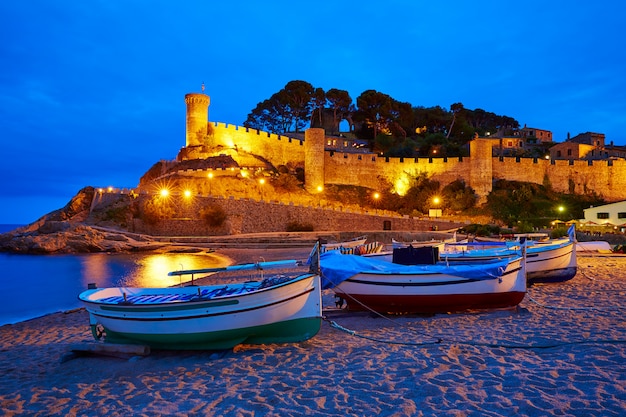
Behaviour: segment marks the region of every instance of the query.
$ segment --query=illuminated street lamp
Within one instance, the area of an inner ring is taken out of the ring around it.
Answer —
[[[380,200],[381,196],[379,192],[374,192],[373,196],[375,208],[376,214],[378,211],[378,201]]]
[[[261,196],[261,200],[265,199],[264,198],[263,191],[263,185],[265,184],[265,180],[264,178],[260,178],[259,181]]]
[[[184,197],[186,198],[190,198],[192,193],[191,192],[191,191],[187,189],[187,190],[184,191]]]
[[[214,176],[213,172],[209,172],[207,175],[207,176],[209,180],[209,195],[212,195],[212,180]]]
[[[434,207],[429,209],[429,217],[435,217],[436,220],[438,217],[442,217],[442,209],[438,208],[441,202],[441,198],[437,196],[435,196],[432,200],[433,205]]]
[[[169,196],[169,190],[166,188],[162,188],[159,193],[161,197],[165,197]]]
[[[565,207],[563,205],[559,205],[557,209],[559,214],[558,215],[558,219],[561,220],[561,217],[565,211]]]

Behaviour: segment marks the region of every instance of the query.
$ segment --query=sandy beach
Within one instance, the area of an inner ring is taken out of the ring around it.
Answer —
[[[326,318],[319,334],[307,342],[282,345],[243,345],[227,352],[154,351],[146,357],[121,358],[102,356],[70,357],[72,345],[92,341],[85,310],[54,314],[26,322],[0,327],[0,409],[3,416],[288,416],[311,415],[356,416],[620,416],[626,407],[626,256],[579,256],[579,273],[567,283],[531,287],[518,309],[428,316],[380,316],[335,310],[333,293],[327,291],[323,299]],[[284,251],[267,257],[300,259],[307,251]],[[242,263],[259,250],[224,253]]]

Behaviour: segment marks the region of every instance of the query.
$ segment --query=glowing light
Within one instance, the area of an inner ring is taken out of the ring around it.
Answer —
[[[112,192],[113,191],[113,187],[111,186],[109,186],[107,190],[109,191],[107,192]]]
[[[376,192],[373,194],[373,198],[376,200],[380,199],[381,195],[380,197],[380,193]]]
[[[185,198],[190,198],[192,194],[190,190],[185,190],[184,193]]]
[[[409,184],[410,184],[410,180],[408,176],[409,175],[404,174],[399,178],[397,178],[394,184],[394,188],[393,191],[400,196],[405,196],[408,191],[410,187]]]
[[[159,193],[162,197],[166,197],[169,196],[169,192],[170,193],[168,189],[164,188],[160,190]]]
[[[441,199],[437,196],[436,195],[433,199],[433,203],[436,205],[438,205],[441,201]]]
[[[318,185],[317,187],[317,191],[321,193],[324,189],[322,185]]]
[[[214,175],[212,172],[209,172],[207,175],[208,178],[211,179],[215,176]]]
[[[98,191],[99,193],[103,193],[104,189],[103,191],[103,188],[99,188]]]
[[[259,179],[259,184],[263,185],[264,183],[265,185],[265,180],[266,179],[263,178]]]

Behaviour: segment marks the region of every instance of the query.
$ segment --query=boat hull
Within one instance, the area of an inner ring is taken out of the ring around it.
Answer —
[[[197,350],[217,350],[228,349],[240,344],[288,343],[305,341],[317,334],[321,324],[321,290],[319,276],[310,273],[276,286],[250,291],[245,289],[245,283],[230,287],[244,289],[229,295],[219,295],[206,299],[194,297],[194,293],[218,291],[225,286],[154,289],[133,289],[129,288],[94,290],[88,290],[79,296],[90,315],[90,323],[96,337],[101,330],[105,335],[105,341],[109,343],[125,343],[144,344],[156,349]],[[175,297],[179,299],[191,298],[185,301],[141,303],[132,301],[152,297]],[[115,290],[131,294],[124,298],[131,301],[113,304],[104,302],[107,297],[114,297]]]
[[[426,274],[379,274],[371,272],[361,272],[340,283],[335,289],[336,294],[346,301],[349,310],[371,310],[382,313],[432,313],[455,312],[477,309],[510,308],[519,304],[524,298],[526,291],[526,277],[523,263],[520,257],[508,263],[501,276],[489,278],[469,278],[440,273]]]
[[[561,240],[548,243],[538,243],[527,248],[526,253],[526,272],[528,284],[565,282],[575,277],[577,271],[576,243],[568,240]],[[452,262],[482,262],[493,259],[502,259],[508,256],[515,256],[517,252],[495,248],[497,249],[471,250],[460,252],[443,253],[440,255],[442,260],[446,260]]]

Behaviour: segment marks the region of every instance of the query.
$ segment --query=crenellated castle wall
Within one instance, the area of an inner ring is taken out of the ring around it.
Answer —
[[[614,160],[589,161],[583,160],[549,160],[536,158],[492,157],[491,141],[476,139],[470,143],[470,157],[429,158],[388,158],[369,153],[352,153],[324,150],[323,164],[309,155],[308,159],[315,162],[305,167],[305,172],[322,170],[306,177],[323,178],[325,184],[358,185],[375,189],[381,187],[381,181],[392,184],[396,191],[401,192],[409,187],[412,179],[423,173],[444,185],[460,179],[472,187],[483,201],[492,189],[493,180],[500,179],[544,184],[549,183],[556,191],[568,193],[586,194],[594,192],[609,202],[626,200],[626,160]],[[217,123],[213,125],[213,144],[231,148],[235,147],[262,156],[275,165],[303,166],[306,158],[306,141],[238,126]]]
[[[352,153],[324,150],[325,137],[322,129],[309,129],[305,134],[309,141],[223,123],[210,123],[205,144],[197,138],[200,122],[208,113],[209,97],[202,94],[188,94],[186,98],[187,106],[187,144],[189,152],[181,154],[201,158],[205,148],[218,153],[220,149],[236,149],[263,157],[275,166],[304,167],[307,190],[312,192],[323,184],[356,185],[377,189],[388,183],[392,184],[394,190],[401,194],[411,185],[412,179],[423,173],[444,186],[460,178],[475,190],[480,202],[485,201],[495,179],[530,182],[540,184],[550,184],[555,191],[582,194],[595,193],[609,202],[626,200],[626,160],[549,160],[534,158],[518,158],[492,157],[492,140],[475,139],[470,142],[470,156],[462,158],[387,158],[367,153]]]
[[[230,124],[220,123],[212,123],[213,132],[209,139],[209,146],[214,148],[223,147],[229,149],[235,148],[264,157],[275,166],[284,165],[291,163],[297,163],[303,167],[305,157],[304,142],[303,140],[275,134]]]

